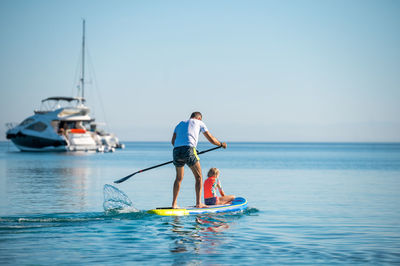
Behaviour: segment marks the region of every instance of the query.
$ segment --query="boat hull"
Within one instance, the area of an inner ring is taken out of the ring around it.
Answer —
[[[66,151],[67,143],[65,140],[47,138],[30,135],[19,132],[16,134],[7,134],[7,139],[10,139],[14,143],[16,147],[22,151]]]

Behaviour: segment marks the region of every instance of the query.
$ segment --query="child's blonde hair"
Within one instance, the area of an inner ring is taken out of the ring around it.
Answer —
[[[218,176],[220,171],[218,170],[220,169],[214,168],[210,168],[210,170],[209,170],[207,175],[209,176],[207,177]]]

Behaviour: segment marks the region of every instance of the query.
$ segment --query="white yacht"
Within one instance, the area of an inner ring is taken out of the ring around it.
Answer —
[[[81,97],[50,97],[42,100],[42,104],[40,109],[34,111],[34,115],[27,118],[18,125],[8,124],[9,129],[6,134],[7,139],[10,139],[21,151],[93,151],[104,152],[113,151],[117,148],[123,148],[124,146],[114,134],[107,133],[98,129],[94,118],[89,116],[90,109],[85,104],[84,93],[85,77],[85,60],[84,52],[85,50],[85,21],[83,21],[82,62],[82,69],[80,81]]]

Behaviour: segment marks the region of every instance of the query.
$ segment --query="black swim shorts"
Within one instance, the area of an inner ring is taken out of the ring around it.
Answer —
[[[205,200],[205,204],[208,205],[216,205],[217,198],[215,197],[211,197],[213,198],[206,198]]]
[[[173,164],[177,167],[182,167],[186,164],[190,167],[200,160],[200,159],[197,154],[196,149],[195,147],[187,146],[181,146],[173,149]]]

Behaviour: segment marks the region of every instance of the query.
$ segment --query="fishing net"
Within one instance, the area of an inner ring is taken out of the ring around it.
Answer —
[[[120,190],[112,185],[106,184],[103,189],[104,198],[103,207],[106,212],[114,211],[129,210],[137,210],[133,207],[132,202],[125,193]]]

